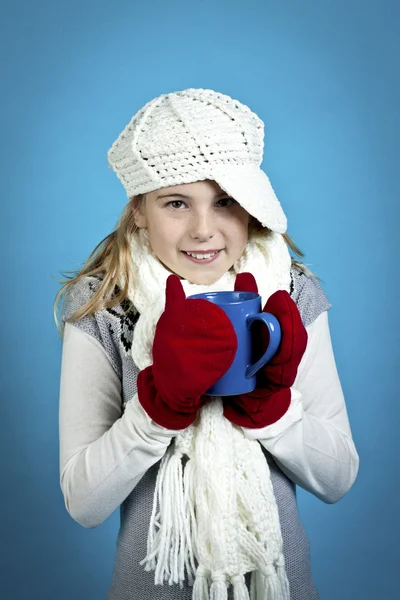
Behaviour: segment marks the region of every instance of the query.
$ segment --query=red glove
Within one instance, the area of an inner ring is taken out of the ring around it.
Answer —
[[[252,392],[230,397],[224,400],[224,416],[234,424],[249,428],[262,428],[275,422],[281,418],[289,408],[291,399],[291,387],[295,380],[299,364],[307,346],[307,333],[296,305],[286,291],[280,290],[272,295],[265,305],[263,311],[273,314],[279,321],[281,328],[281,341],[276,354],[257,374],[257,388]],[[237,276],[234,290],[258,292],[254,277],[248,272]],[[256,342],[256,346],[262,356],[269,342],[269,333],[267,327],[260,323],[258,330],[259,338]]]
[[[137,383],[139,401],[148,414],[156,423],[170,429],[182,429],[188,427],[195,420],[197,412],[208,399],[202,396],[231,366],[237,350],[237,337],[229,318],[220,307],[204,299],[186,299],[184,291],[177,275],[170,275],[167,280],[165,310],[157,323],[153,345],[153,364],[139,373]]]

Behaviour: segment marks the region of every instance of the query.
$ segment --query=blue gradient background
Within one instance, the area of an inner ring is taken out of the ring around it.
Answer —
[[[323,600],[398,598],[399,520],[399,474],[397,444],[399,409],[395,369],[399,367],[398,287],[399,109],[399,5],[394,1],[211,1],[139,2],[115,1],[23,2],[2,1],[1,31],[2,58],[1,163],[2,306],[1,369],[2,416],[1,453],[2,460],[0,593],[2,600],[103,599],[110,582],[118,521],[117,512],[96,530],[84,530],[66,513],[58,481],[58,394],[61,346],[52,318],[52,301],[59,286],[54,279],[61,270],[77,268],[100,240],[111,231],[126,200],[122,186],[106,164],[106,151],[136,110],[158,94],[196,86],[216,89],[249,104],[266,122],[266,152],[264,166],[289,217],[289,232],[306,254],[306,261],[324,281],[324,288],[333,306],[330,315],[333,344],[361,464],[358,479],[349,494],[336,505],[326,505],[299,489],[299,508],[311,541],[314,575]]]

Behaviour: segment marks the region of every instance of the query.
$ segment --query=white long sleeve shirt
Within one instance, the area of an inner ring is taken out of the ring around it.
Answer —
[[[177,431],[166,429],[152,421],[141,406],[135,393],[122,412],[121,382],[103,346],[93,336],[66,322],[63,347],[60,393],[60,459],[61,485],[67,509],[73,518],[85,527],[95,527],[104,521],[128,496],[149,468],[160,460]],[[324,310],[307,328],[308,344],[299,367],[297,377],[292,388],[292,401],[287,413],[275,423],[262,429],[244,429],[246,436],[258,440],[272,456],[282,471],[293,481],[325,502],[336,502],[350,489],[357,475],[359,459],[353,441],[343,394],[334,359],[328,323],[328,313]]]

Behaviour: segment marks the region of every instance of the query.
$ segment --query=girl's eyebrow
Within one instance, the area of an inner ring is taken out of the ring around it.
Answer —
[[[156,200],[167,197],[178,197],[187,199],[191,199],[191,196],[183,195],[185,194],[175,193],[171,193],[171,192],[169,193],[161,194],[157,195]]]
[[[192,196],[179,193],[178,193],[168,192],[170,193],[161,194],[157,195],[156,200],[158,200],[162,198],[171,197],[176,197],[193,200],[192,199],[194,198]],[[214,200],[215,199],[222,196],[228,196],[227,192],[221,191],[214,196]]]

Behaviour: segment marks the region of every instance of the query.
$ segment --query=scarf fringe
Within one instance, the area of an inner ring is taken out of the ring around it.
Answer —
[[[205,569],[203,567],[199,567],[196,573],[196,577],[193,588],[192,596],[192,600],[209,600],[209,572]]]
[[[147,545],[147,555],[139,564],[144,565],[145,571],[155,570],[155,584],[162,584],[167,581],[170,585],[177,582],[182,588],[185,577],[185,568],[188,576],[189,583],[193,585],[195,566],[190,523],[194,524],[194,509],[192,501],[192,495],[188,492],[193,486],[193,478],[186,477],[187,484],[185,494],[182,460],[182,454],[178,452],[167,452],[166,452],[161,462],[157,477],[153,502],[153,509],[150,522]]]
[[[267,565],[251,573],[250,588],[250,600],[290,600],[290,594],[289,583],[286,574],[284,564],[284,558],[282,554],[275,565]]]
[[[233,592],[234,600],[250,600],[249,592],[246,585],[244,576],[242,575],[231,578],[231,580],[233,587]]]
[[[210,589],[210,600],[228,600],[228,583],[225,576],[221,574],[222,575],[213,576],[213,580]]]
[[[139,563],[145,566],[146,571],[155,570],[155,584],[176,583],[183,587],[186,572],[189,584],[193,586],[192,600],[227,600],[229,581],[233,586],[233,600],[290,600],[289,585],[286,575],[284,555],[280,554],[272,564],[262,564],[262,544],[252,538],[251,532],[246,530],[245,535],[241,526],[239,536],[242,550],[246,549],[248,560],[251,556],[255,568],[251,576],[250,594],[246,585],[244,576],[238,574],[227,578],[224,572],[220,571],[211,572],[209,567],[201,565],[196,569],[196,561],[195,557],[199,556],[198,539],[198,525],[197,486],[199,482],[194,459],[188,459],[184,469],[182,461],[183,455],[190,451],[190,433],[182,438],[181,445],[176,439],[163,457],[158,472],[155,489],[147,545],[147,556]],[[209,423],[217,437],[223,436],[223,432],[215,428],[219,421],[217,414],[222,418],[222,403],[216,399],[205,409],[203,425]],[[232,441],[232,446],[244,459],[246,454],[246,446],[237,446],[236,433]],[[249,501],[248,494],[242,494],[239,487],[236,491],[238,499],[247,507]],[[247,473],[251,481],[253,473],[251,468]],[[223,427],[231,427],[224,419]],[[262,474],[264,479],[268,479],[268,472]],[[257,486],[252,482],[253,495]],[[261,465],[268,470],[264,460]],[[250,519],[249,526],[254,525]]]
[[[277,573],[281,591],[282,597],[285,600],[290,600],[290,591],[289,582],[287,577],[283,555],[282,554],[281,560],[281,564],[278,564],[277,569]]]
[[[263,583],[263,600],[290,600],[289,584],[287,578],[284,568],[284,564],[276,567],[271,565],[266,568],[261,570],[261,575]]]

